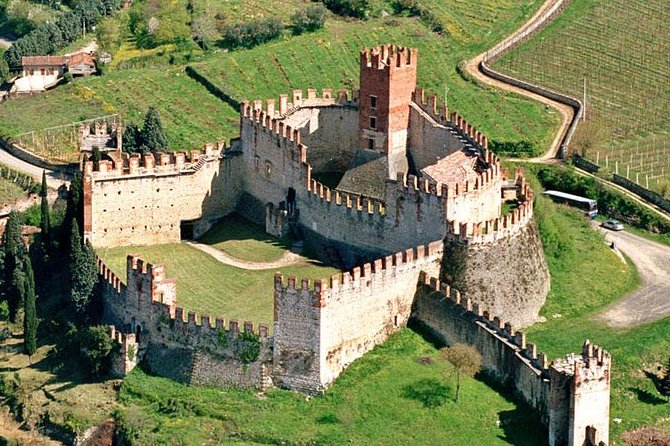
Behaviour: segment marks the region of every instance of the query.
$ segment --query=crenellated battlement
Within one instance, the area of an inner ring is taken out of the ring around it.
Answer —
[[[316,180],[310,179],[307,190],[315,197],[324,203],[333,204],[345,208],[352,209],[364,214],[376,215],[381,216],[385,215],[386,207],[383,201],[374,198],[356,194],[351,194],[331,189]]]
[[[251,101],[243,101],[240,110],[241,118],[256,118],[253,120],[265,123],[267,118],[272,119],[282,120],[294,112],[304,107],[314,107],[354,105],[357,101],[358,96],[357,91],[350,91],[346,89],[340,89],[335,91],[331,88],[323,88],[319,96],[318,90],[313,88],[308,88],[306,96],[303,90],[299,89],[292,90],[291,94],[280,94],[279,99],[270,99],[262,100],[258,99]],[[268,126],[274,128],[274,124]]]
[[[262,339],[268,338],[270,334],[269,329],[267,324],[259,324],[256,331],[254,329],[254,323],[250,321],[244,321],[240,328],[240,322],[236,319],[229,319],[226,326],[226,320],[222,317],[216,317],[212,319],[209,314],[203,314],[199,315],[195,312],[187,311],[180,307],[176,307],[175,311],[175,315],[172,320],[174,323],[174,329],[183,332],[207,334],[215,330],[221,332],[226,331],[231,338],[238,338],[241,329],[245,333],[252,333],[256,334]]]
[[[538,352],[536,344],[527,342],[526,335],[523,331],[515,331],[511,323],[507,322],[475,303],[468,297],[463,297],[460,292],[447,284],[439,281],[438,279],[423,273],[420,277],[420,282],[432,292],[440,294],[436,298],[448,301],[454,306],[453,313],[462,314],[463,319],[470,320],[474,324],[478,324],[501,341],[514,349],[521,359],[539,375],[548,377],[550,365],[546,353]]]
[[[84,174],[91,175],[95,180],[113,178],[124,176],[163,175],[171,175],[199,171],[206,162],[218,161],[219,158],[226,149],[226,144],[223,140],[218,142],[205,144],[202,150],[194,149],[188,153],[184,151],[167,153],[125,154],[120,162],[109,160],[100,160],[98,169],[95,171],[93,161],[85,161],[83,167]]]
[[[102,279],[113,288],[116,292],[120,294],[122,289],[122,282],[112,270],[105,264],[101,258],[96,255],[96,263],[98,268],[98,272]]]
[[[425,97],[425,92],[423,88],[417,87],[412,95],[412,101],[439,124],[455,131],[462,137],[463,137],[474,146],[483,151],[488,149],[488,138],[463,118],[455,111],[450,114],[446,104],[438,108],[438,100],[436,95],[429,95],[427,101]]]
[[[521,171],[517,170],[517,176],[514,184],[517,190],[516,198],[520,204],[508,214],[497,218],[481,222],[469,223],[461,223],[454,221],[447,221],[447,234],[465,240],[470,244],[475,245],[483,245],[497,242],[498,240],[507,239],[519,233],[531,220],[533,216],[533,194],[532,189],[526,182]]]
[[[411,67],[415,70],[417,63],[417,56],[418,52],[416,48],[403,47],[390,44],[387,44],[368,49],[365,49],[360,52],[360,63],[361,73],[369,69],[380,70],[388,70],[392,71],[405,68]]]
[[[336,295],[367,287],[373,287],[394,279],[406,270],[420,267],[428,263],[434,262],[441,257],[443,250],[443,243],[440,239],[429,244],[405,250],[376,260],[370,263],[366,263],[349,271],[336,274],[327,279],[318,279],[302,278],[298,284],[296,276],[289,276],[286,281],[283,275],[279,272],[274,275],[275,291],[280,292],[299,290],[308,292],[312,299],[315,307],[323,307],[327,305],[328,301]]]

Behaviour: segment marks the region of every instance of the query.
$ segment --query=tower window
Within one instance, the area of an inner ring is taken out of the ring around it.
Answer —
[[[370,106],[372,109],[376,109],[377,107],[377,97],[372,95],[370,95]]]
[[[369,138],[368,141],[368,150],[374,150],[374,140],[373,138]]]
[[[377,121],[376,117],[372,116],[370,116],[370,129],[377,129]]]

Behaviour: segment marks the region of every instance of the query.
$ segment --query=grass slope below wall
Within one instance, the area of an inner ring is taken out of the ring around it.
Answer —
[[[441,360],[436,349],[417,334],[407,329],[396,334],[349,367],[323,397],[312,398],[290,391],[275,389],[264,395],[251,391],[229,389],[188,387],[166,379],[148,376],[139,370],[134,371],[124,381],[120,394],[120,426],[134,445],[166,444],[178,439],[184,445],[217,444],[286,444],[319,445],[362,444],[369,445],[425,445],[429,444],[470,445],[475,437],[477,445],[535,445],[543,443],[544,435],[539,420],[529,409],[519,406],[478,380],[463,378],[459,402],[454,402],[455,376],[453,368]]]
[[[610,438],[616,441],[623,432],[644,426],[654,426],[670,433],[670,407],[655,389],[652,382],[643,374],[643,368],[666,362],[670,351],[670,341],[667,335],[670,331],[670,318],[627,330],[614,330],[596,320],[596,316],[609,304],[619,299],[640,284],[636,269],[630,264],[624,265],[611,251],[604,241],[603,235],[593,230],[580,211],[555,204],[540,195],[536,200],[535,214],[552,278],[551,290],[541,314],[548,319],[545,323],[537,324],[527,330],[528,338],[552,358],[576,351],[587,338],[611,352],[613,359],[610,421],[619,418],[623,420],[619,425],[611,421]],[[537,182],[532,178],[535,190],[542,190]]]

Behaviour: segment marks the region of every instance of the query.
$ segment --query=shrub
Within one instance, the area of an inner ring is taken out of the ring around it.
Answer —
[[[367,18],[369,10],[369,0],[323,0],[323,3],[329,10],[338,15],[358,18],[363,19]]]
[[[392,4],[395,14],[406,14],[410,16],[420,16],[423,9],[421,5],[419,0],[393,0]]]
[[[248,364],[257,360],[260,354],[260,338],[253,333],[247,332],[243,332],[239,334],[238,342],[236,346],[236,356],[243,364]]]
[[[224,47],[229,49],[248,48],[267,42],[280,36],[283,30],[284,26],[277,18],[271,17],[265,19],[254,21],[231,24],[224,28],[222,43]]]
[[[500,141],[492,140],[490,146],[491,150],[497,154],[515,157],[526,157],[534,155],[536,152],[534,145],[528,141],[524,140],[514,142],[510,141]]]
[[[83,356],[87,361],[90,367],[91,372],[93,376],[101,376],[110,369],[111,355],[114,349],[115,345],[108,333],[108,328],[104,326],[93,326],[85,329],[80,332],[79,337],[80,350]]]
[[[326,9],[323,5],[317,4],[308,7],[295,13],[292,17],[292,28],[294,34],[301,34],[305,32],[312,32],[323,27],[325,22],[325,17]]]

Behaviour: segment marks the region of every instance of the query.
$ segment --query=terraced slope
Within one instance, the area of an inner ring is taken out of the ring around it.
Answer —
[[[611,170],[618,168],[620,175],[629,174],[632,180],[638,178],[644,186],[648,177],[650,186],[662,189],[664,184],[670,184],[670,135],[667,130],[670,123],[670,8],[665,0],[654,0],[631,2],[622,0],[594,1],[574,0],[564,13],[538,35],[494,63],[494,67],[507,74],[582,98],[586,81],[587,117],[595,121],[591,128],[602,134],[602,143],[585,154]]]

